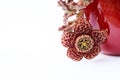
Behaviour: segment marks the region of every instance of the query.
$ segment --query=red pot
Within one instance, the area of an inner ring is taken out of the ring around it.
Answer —
[[[120,1],[118,0],[94,0],[94,2],[93,2],[86,7],[85,12],[87,18],[95,30],[96,29],[107,29],[109,30],[109,34],[107,39],[105,43],[101,45],[102,50],[103,54],[112,55],[120,55]]]

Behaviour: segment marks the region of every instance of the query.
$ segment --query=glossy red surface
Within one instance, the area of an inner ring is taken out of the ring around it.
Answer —
[[[105,43],[101,45],[102,51],[104,54],[113,55],[119,55],[120,57],[120,1],[118,0],[94,0],[94,2],[87,6],[86,10],[85,8],[85,13],[87,18],[95,30],[96,29],[107,29],[109,30],[109,34],[107,39]]]

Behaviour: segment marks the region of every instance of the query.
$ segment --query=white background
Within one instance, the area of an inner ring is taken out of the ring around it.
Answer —
[[[79,62],[75,62],[70,59],[66,57],[66,48],[63,47],[60,42],[61,32],[58,32],[58,28],[62,25],[62,18],[63,13],[62,9],[57,6],[57,0],[0,0],[0,80],[120,80],[120,59],[119,57],[115,57],[107,56],[101,54],[94,59],[89,61],[84,59],[83,60]]]

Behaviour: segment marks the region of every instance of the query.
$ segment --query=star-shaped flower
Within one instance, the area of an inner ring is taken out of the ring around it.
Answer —
[[[99,54],[101,50],[99,45],[103,43],[107,38],[108,34],[108,30],[94,30],[90,24],[85,18],[84,14],[84,10],[88,4],[89,4],[94,0],[78,0],[78,2],[74,2],[74,0],[59,0],[58,3],[62,8],[63,6],[64,12],[65,10],[64,17],[64,25],[58,29],[61,31],[63,31],[63,36],[62,34],[61,42],[63,45],[64,46],[68,48],[67,52],[67,56],[72,59],[76,61],[80,61],[83,57],[87,59],[91,59],[98,55]],[[76,16],[76,19],[72,20],[73,21],[68,21],[68,19],[72,16]]]
[[[87,59],[91,59],[98,55],[99,54],[101,50],[99,45],[103,43],[106,39],[108,34],[106,30],[94,30],[88,21],[87,21],[83,18],[79,18],[73,28],[71,28],[72,30],[67,31],[63,31],[63,36],[62,34],[61,42],[63,45],[64,46],[68,48],[67,52],[67,56],[72,59],[76,61],[80,61],[83,57]],[[66,26],[69,27],[69,26],[70,25]]]

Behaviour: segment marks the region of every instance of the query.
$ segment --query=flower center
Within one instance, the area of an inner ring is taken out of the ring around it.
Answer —
[[[78,52],[80,52],[84,53],[90,51],[91,48],[92,50],[94,43],[94,42],[92,38],[88,35],[83,35],[79,36],[76,40],[75,46]]]

